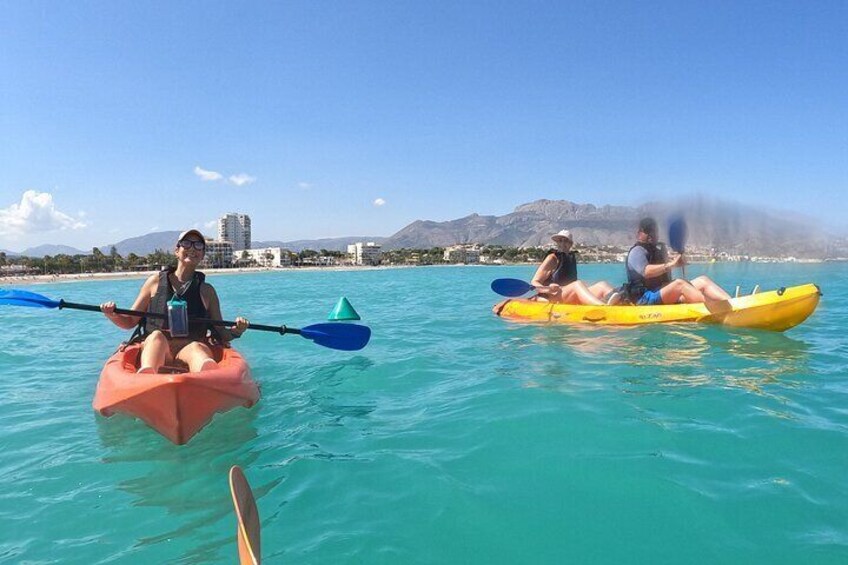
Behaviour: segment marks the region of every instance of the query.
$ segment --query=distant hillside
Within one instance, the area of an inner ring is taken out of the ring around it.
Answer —
[[[637,220],[644,215],[653,215],[659,222],[662,235],[667,230],[663,224],[673,213],[684,212],[689,228],[689,243],[691,247],[712,248],[734,254],[807,257],[811,258],[844,257],[848,254],[848,240],[836,238],[824,233],[813,220],[792,216],[786,212],[776,212],[703,197],[695,197],[672,203],[650,203],[637,207],[578,204],[565,200],[540,200],[520,205],[511,213],[501,216],[483,216],[476,214],[443,222],[416,220],[390,237],[359,236],[287,241],[273,240],[252,242],[252,247],[282,247],[298,252],[304,249],[346,251],[347,245],[360,241],[381,243],[384,249],[443,247],[459,243],[471,243],[526,247],[550,244],[550,235],[565,228],[571,230],[578,245],[613,245],[626,248],[634,242]],[[100,248],[107,255],[113,245],[122,256],[132,253],[142,256],[160,249],[172,253],[179,231],[163,231],[123,240]],[[43,245],[26,250],[20,254],[36,257],[61,253],[86,254],[90,252],[59,245]],[[5,251],[10,257],[18,253]]]
[[[24,256],[40,258],[47,255],[52,256],[60,254],[71,255],[79,255],[90,254],[91,251],[85,251],[63,245],[44,244],[39,246],[25,249],[19,254]]]
[[[357,242],[369,242],[382,243],[387,239],[386,237],[366,236],[348,236],[350,237],[329,238],[309,240],[281,241],[251,241],[252,248],[275,247],[281,247],[296,252],[306,249],[317,250],[325,249],[329,251],[346,251],[349,244],[353,244]]]
[[[637,207],[609,206],[597,207],[591,204],[578,204],[564,200],[540,200],[518,206],[512,213],[501,216],[482,216],[475,214],[455,220],[438,222],[420,220],[412,223],[388,238],[383,244],[386,249],[411,248],[426,248],[464,243],[495,244],[510,246],[533,246],[550,244],[550,235],[562,229],[571,229],[577,244],[629,246],[634,240],[638,219],[649,214],[659,221],[661,234],[667,230],[663,224],[673,213],[683,211],[689,227],[689,244],[700,247],[715,247],[719,250],[742,254],[776,256],[825,257],[828,237],[811,222],[764,210],[706,198],[692,198],[674,204],[652,203]]]
[[[125,258],[130,252],[140,256],[147,255],[159,249],[168,252],[173,252],[174,246],[181,231],[165,231],[161,232],[156,232],[123,240],[116,243],[98,247],[105,254],[109,254],[113,245],[119,254]]]
[[[400,248],[423,248],[452,245],[458,243],[479,243],[514,246],[535,246],[549,243],[551,234],[567,227],[580,236],[580,241],[587,244],[624,244],[623,233],[631,231],[639,212],[632,208],[605,206],[599,208],[591,204],[581,205],[566,201],[541,200],[519,206],[512,213],[502,216],[482,216],[475,214],[460,219],[442,222],[416,221],[388,238],[384,245],[387,249]]]

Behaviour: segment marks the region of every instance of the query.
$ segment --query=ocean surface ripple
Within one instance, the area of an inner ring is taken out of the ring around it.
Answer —
[[[120,416],[107,419],[92,413],[91,401],[101,365],[127,335],[97,314],[1,306],[0,361],[0,563],[232,563],[236,560],[235,525],[227,483],[228,467],[241,464],[253,487],[262,519],[263,553],[267,562],[328,563],[848,563],[848,268],[843,264],[797,265],[718,264],[689,266],[689,277],[705,272],[732,291],[817,282],[825,294],[818,310],[806,323],[784,334],[681,325],[628,328],[566,327],[508,323],[492,315],[491,279],[502,277],[530,278],[533,267],[446,267],[314,272],[295,271],[208,277],[220,294],[227,319],[241,314],[256,322],[300,327],[324,321],[339,296],[347,296],[374,332],[370,345],[359,353],[328,350],[299,337],[252,332],[237,342],[263,389],[258,406],[219,415],[186,446],[174,446],[138,421]],[[27,289],[55,298],[95,304],[110,299],[129,307],[141,282],[129,280],[31,286]],[[620,280],[622,265],[584,265],[580,273],[588,280]]]

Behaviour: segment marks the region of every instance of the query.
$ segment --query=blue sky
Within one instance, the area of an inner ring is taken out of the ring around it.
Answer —
[[[842,2],[230,2],[27,2],[5,2],[0,9],[0,248],[16,250],[43,243],[62,243],[85,249],[154,231],[206,226],[225,211],[251,214],[255,239],[293,239],[356,235],[390,235],[415,219],[448,220],[474,213],[501,215],[535,198],[566,199],[582,203],[636,205],[648,199],[698,193],[807,214],[839,230],[848,226],[848,3]]]

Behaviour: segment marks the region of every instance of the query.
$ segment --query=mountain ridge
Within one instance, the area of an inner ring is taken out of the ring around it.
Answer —
[[[460,243],[525,247],[551,245],[550,235],[564,229],[570,229],[578,245],[628,247],[633,243],[638,219],[649,214],[658,220],[661,235],[665,233],[665,222],[675,214],[685,214],[689,228],[689,246],[711,248],[733,254],[781,257],[824,258],[833,255],[846,256],[845,238],[837,238],[820,229],[814,220],[795,216],[789,211],[767,210],[706,197],[691,197],[674,201],[646,203],[638,206],[580,204],[566,200],[541,199],[517,205],[512,212],[499,216],[473,213],[458,219],[439,221],[418,219],[390,236],[354,236],[286,241],[278,240],[252,241],[252,247],[282,247],[298,252],[304,249],[346,251],[347,245],[360,241],[374,241],[387,249],[444,247]],[[113,246],[122,257],[131,253],[146,255],[158,249],[171,251],[180,231],[173,230],[146,234],[99,247],[107,255]],[[6,251],[8,256],[23,255],[89,254],[67,246],[43,245],[20,252]]]
[[[627,247],[633,243],[639,217],[650,216],[657,218],[661,234],[667,233],[665,223],[672,215],[683,214],[689,226],[689,244],[700,248],[712,248],[734,254],[822,258],[827,255],[829,236],[808,220],[791,217],[789,212],[774,212],[705,197],[695,197],[671,202],[653,202],[634,207],[606,205],[580,204],[565,200],[542,199],[519,205],[510,213],[500,216],[484,216],[473,214],[454,220],[440,222],[416,220],[388,238],[383,244],[385,249],[442,247],[458,243],[485,244],[525,247],[549,245],[551,235],[563,229],[570,229],[578,245],[607,245]]]

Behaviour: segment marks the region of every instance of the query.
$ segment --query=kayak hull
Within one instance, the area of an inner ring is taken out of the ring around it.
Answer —
[[[629,326],[662,323],[711,323],[735,327],[782,331],[789,329],[803,322],[813,313],[819,303],[821,292],[816,284],[807,284],[738,297],[725,302],[714,304],[686,304],[639,306],[593,306],[550,303],[528,299],[509,299],[501,302],[492,309],[497,316],[513,321],[538,322],[565,324],[584,324]]]
[[[171,374],[136,374],[141,345],[130,345],[111,356],[102,370],[93,402],[94,409],[100,414],[109,417],[117,412],[139,418],[159,433],[174,443],[180,445],[185,444],[211,420],[215,413],[224,412],[239,406],[250,407],[258,401],[260,396],[259,386],[252,379],[250,369],[243,357],[234,349],[217,347],[214,352],[219,368],[196,373],[186,372]]]

